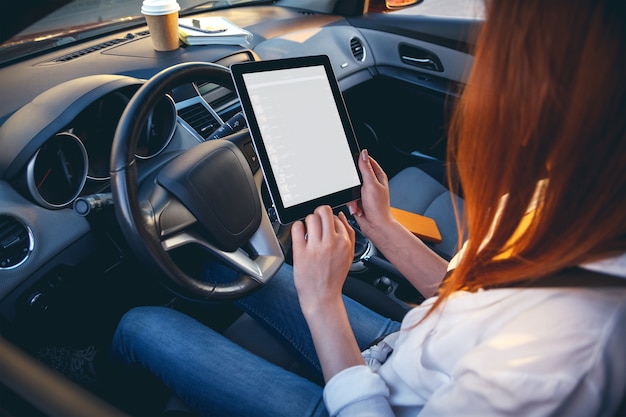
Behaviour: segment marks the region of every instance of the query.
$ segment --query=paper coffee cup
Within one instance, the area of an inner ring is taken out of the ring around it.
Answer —
[[[178,23],[178,14],[180,7],[176,0],[143,0],[141,12],[146,19],[155,51],[170,51],[179,48]]]

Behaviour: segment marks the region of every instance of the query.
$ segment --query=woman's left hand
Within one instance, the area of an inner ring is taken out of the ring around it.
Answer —
[[[319,206],[314,213],[306,217],[304,221],[295,222],[292,226],[293,260],[294,268],[294,279],[301,306],[305,315],[332,303],[341,302],[342,287],[354,257],[355,233],[342,212],[336,217],[329,206]]]

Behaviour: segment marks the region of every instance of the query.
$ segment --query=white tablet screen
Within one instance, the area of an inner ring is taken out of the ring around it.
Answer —
[[[250,100],[284,207],[286,208],[330,194],[360,185],[360,181],[324,67],[320,66],[293,68],[242,74],[249,94]]]

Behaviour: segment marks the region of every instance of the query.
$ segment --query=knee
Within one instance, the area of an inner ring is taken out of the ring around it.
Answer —
[[[162,307],[141,306],[143,307],[135,307],[125,313],[119,322],[116,330],[116,334],[131,336],[137,334],[148,331],[156,326],[162,319],[163,315],[166,315],[169,309]]]
[[[155,334],[160,331],[163,317],[168,314],[169,309],[162,307],[135,307],[124,314],[118,324],[113,335],[111,347],[112,355],[113,359],[120,359],[127,363],[131,363],[135,361],[135,352],[138,346],[149,343]]]

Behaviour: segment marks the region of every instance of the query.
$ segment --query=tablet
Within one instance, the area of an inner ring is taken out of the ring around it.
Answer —
[[[328,56],[313,56],[232,64],[231,71],[234,82],[258,157],[278,219],[283,225],[305,217],[321,205],[329,205],[334,208],[360,197],[361,176],[357,166],[359,147],[336,79]]]

